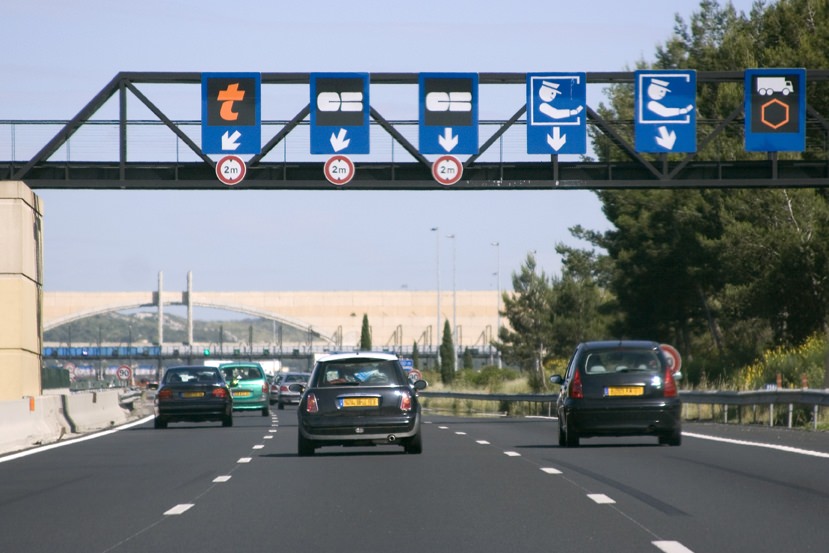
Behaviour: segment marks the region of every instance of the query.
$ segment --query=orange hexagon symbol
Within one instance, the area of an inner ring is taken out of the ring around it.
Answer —
[[[789,114],[789,106],[785,103],[777,99],[773,99],[761,106],[761,122],[765,125],[770,127],[773,129],[777,129],[788,123],[790,119]],[[774,104],[777,104],[782,107],[785,115],[779,123],[774,123],[768,120],[766,114],[766,110]]]

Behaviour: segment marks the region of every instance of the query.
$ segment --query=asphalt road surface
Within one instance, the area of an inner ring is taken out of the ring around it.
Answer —
[[[237,413],[232,429],[215,424],[172,423],[167,430],[153,430],[151,420],[89,439],[0,458],[0,553],[147,553],[315,551],[367,552],[383,551],[613,553],[749,553],[829,552],[829,434],[753,427],[685,424],[682,447],[657,446],[656,438],[583,439],[580,449],[558,448],[556,420],[517,418],[464,418],[426,414],[423,455],[405,455],[401,447],[321,448],[313,458],[296,456],[297,420],[292,409],[266,416]]]

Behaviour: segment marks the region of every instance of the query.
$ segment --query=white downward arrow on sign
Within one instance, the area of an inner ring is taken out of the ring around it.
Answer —
[[[350,140],[346,138],[347,133],[346,129],[341,128],[336,136],[332,133],[330,140],[332,147],[335,152],[338,152],[348,147]]]
[[[658,130],[659,134],[656,138],[657,144],[669,150],[673,149],[676,139],[676,133],[672,130],[669,132],[666,126],[661,126]]]
[[[438,136],[438,141],[440,145],[447,153],[452,151],[451,150],[458,144],[459,136],[452,133],[452,129],[447,127],[444,132],[444,134]]]
[[[232,135],[229,134],[229,130],[225,132],[221,139],[222,146],[222,150],[235,151],[241,145],[237,141],[241,137],[241,133],[236,129]]]
[[[553,129],[553,135],[547,135],[547,143],[556,151],[560,150],[566,142],[566,134],[562,135],[560,127],[556,126]]]

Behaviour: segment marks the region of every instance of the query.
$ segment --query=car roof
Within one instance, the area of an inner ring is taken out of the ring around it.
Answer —
[[[384,352],[353,352],[349,353],[342,353],[330,354],[319,358],[317,362],[321,362],[338,361],[350,359],[365,359],[388,360],[397,360],[399,359],[397,355]]]
[[[600,349],[627,348],[640,349],[652,349],[660,347],[658,343],[654,341],[644,340],[599,340],[595,341],[588,341],[580,344],[580,349],[585,349],[589,350]]]
[[[253,362],[232,362],[228,363],[221,363],[218,368],[233,367],[255,367],[262,368],[261,364]]]

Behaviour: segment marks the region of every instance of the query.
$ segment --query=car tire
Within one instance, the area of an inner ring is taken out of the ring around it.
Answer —
[[[312,456],[315,452],[315,448],[313,442],[307,439],[302,435],[301,431],[298,431],[298,445],[297,450],[300,457]]]
[[[270,410],[268,406],[264,406],[262,409],[261,413],[263,417],[266,417],[270,415]]]
[[[659,437],[659,445],[679,446],[681,445],[682,439],[681,429],[677,428],[669,433]]]
[[[580,438],[578,433],[569,422],[570,421],[565,421],[565,446],[571,448],[575,447],[579,447],[580,443]]]
[[[160,417],[155,417],[154,422],[154,428],[157,429],[163,429],[167,428],[167,421],[164,419]]]
[[[566,437],[564,429],[561,420],[561,418],[559,418],[559,422],[558,429],[559,430],[558,437],[558,444],[561,448],[566,446]]]
[[[284,410],[284,403],[280,401],[278,402],[277,403],[277,408],[280,410]]]
[[[406,454],[421,454],[423,449],[422,444],[422,437],[421,432],[419,432],[412,437],[407,439],[404,445],[404,450]]]
[[[232,427],[233,425],[233,419],[232,415],[231,415],[224,417],[222,420],[222,426],[225,427]]]

